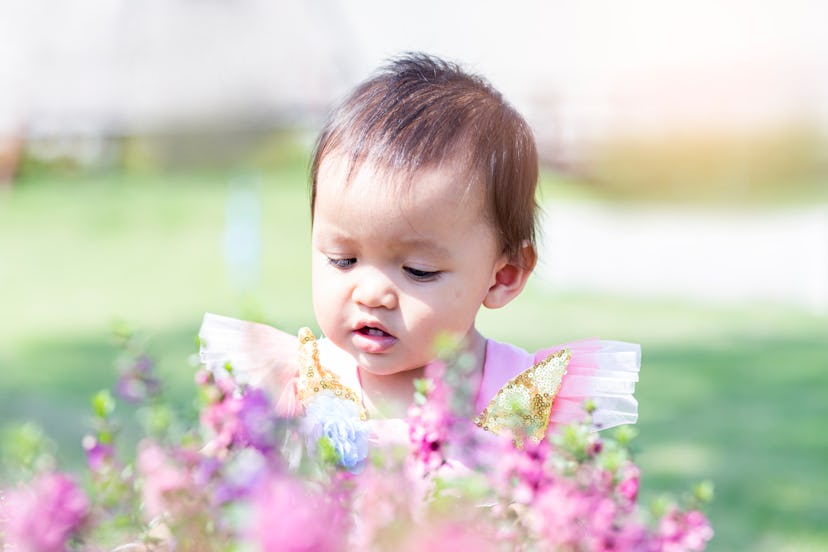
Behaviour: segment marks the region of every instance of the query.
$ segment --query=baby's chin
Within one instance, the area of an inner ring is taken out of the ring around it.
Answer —
[[[350,351],[361,373],[376,376],[395,376],[409,375],[413,377],[421,377],[424,367],[427,362],[421,359],[404,359],[394,358],[394,355],[376,355],[360,352],[362,351]]]
[[[342,353],[351,357],[354,361],[362,374],[369,374],[375,376],[386,376],[406,374],[410,372],[412,377],[421,377],[424,367],[431,359],[424,358],[407,354],[399,350],[380,353],[373,353],[367,352],[355,346],[349,336],[344,339],[337,339],[329,335],[326,339]],[[394,347],[401,350],[400,343],[396,343]]]

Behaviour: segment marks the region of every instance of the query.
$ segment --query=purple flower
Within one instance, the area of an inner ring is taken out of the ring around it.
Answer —
[[[217,401],[204,408],[201,413],[201,421],[214,435],[209,448],[214,454],[235,447],[251,447],[266,455],[274,451],[278,443],[278,420],[270,404],[267,394],[260,389],[247,389],[244,394],[232,393],[221,393]]]
[[[305,421],[306,436],[310,441],[310,448],[314,449],[322,437],[326,438],[336,454],[338,463],[343,467],[354,472],[360,471],[364,465],[367,454],[368,446],[367,441],[369,433],[367,426],[360,418],[357,405],[349,400],[341,399],[329,392],[323,392],[316,395],[307,407]]]
[[[89,515],[90,503],[84,492],[67,476],[61,473],[46,473],[41,475],[27,487],[20,488],[9,493],[5,499],[6,518],[2,530],[11,545],[21,552],[60,552],[68,550],[67,542],[82,529]]]
[[[267,475],[267,458],[254,448],[247,448],[242,450],[229,461],[224,464],[221,476],[217,483],[212,499],[215,505],[222,505],[232,501],[247,497],[260,486]]]
[[[220,472],[222,466],[222,462],[216,458],[207,456],[203,456],[199,460],[193,471],[193,480],[194,484],[202,488],[210,484],[213,479],[217,477]]]
[[[90,470],[96,474],[111,465],[114,459],[114,446],[101,443],[98,439],[91,435],[87,435],[82,441],[82,445],[86,453],[87,461]]]
[[[239,399],[237,415],[238,421],[236,428],[235,441],[240,444],[252,447],[264,454],[271,452],[277,446],[276,419],[268,397],[262,389],[250,389]]]
[[[142,354],[126,365],[121,369],[121,373],[116,384],[116,393],[125,400],[132,403],[140,403],[148,398],[156,396],[160,391],[160,382],[153,372],[153,361],[146,355]]]

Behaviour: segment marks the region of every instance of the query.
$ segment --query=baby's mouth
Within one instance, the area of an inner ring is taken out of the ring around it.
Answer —
[[[365,353],[372,354],[379,354],[387,352],[398,342],[397,338],[378,325],[365,324],[356,328],[353,333],[353,345],[358,349]]]
[[[356,330],[358,334],[359,333],[363,335],[375,337],[393,337],[392,335],[382,329],[366,325],[361,327]]]

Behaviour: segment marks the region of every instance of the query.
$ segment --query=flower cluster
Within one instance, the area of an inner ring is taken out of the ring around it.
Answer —
[[[414,458],[422,464],[426,471],[434,471],[444,463],[444,447],[448,439],[448,430],[450,423],[450,413],[446,406],[445,401],[446,392],[444,383],[438,379],[423,379],[416,382],[414,400],[408,411],[409,429],[409,439],[412,446],[411,452]]]
[[[3,497],[2,508],[3,535],[10,545],[24,551],[57,552],[65,550],[67,544],[76,540],[82,532],[90,515],[90,501],[84,491],[77,485],[73,479],[62,473],[53,472],[40,474],[30,485],[21,487],[12,491]]]
[[[544,543],[545,547],[554,550],[650,550],[652,540],[637,512],[638,471],[614,441],[603,441],[595,434],[579,426],[570,426],[555,438],[535,444],[528,441],[521,450],[503,456],[497,466],[498,474],[496,481],[507,483],[498,489],[502,504],[508,504],[517,515],[505,515],[501,525],[504,535],[519,541],[527,540]]]
[[[202,370],[196,373],[196,383],[202,387],[207,402],[200,414],[201,423],[209,434],[208,447],[213,454],[219,455],[227,453],[231,448],[250,447],[264,454],[270,454],[277,446],[278,433],[275,429],[279,421],[275,419],[268,396],[261,389],[251,389],[241,392],[230,378],[221,378],[217,380],[208,372]]]
[[[115,329],[114,333],[121,346],[122,352],[116,363],[119,375],[116,385],[116,390],[119,396],[130,403],[139,404],[158,395],[161,390],[161,383],[154,372],[154,362],[143,350],[143,345],[135,335],[125,324],[121,323]]]
[[[95,431],[84,439],[90,477],[85,490],[47,461],[38,465],[50,467],[26,484],[21,482],[0,494],[0,545],[23,551],[105,550],[109,549],[209,551],[252,550],[544,550],[677,552],[703,550],[713,534],[709,523],[695,504],[682,508],[672,503],[653,519],[648,519],[638,504],[640,472],[629,456],[630,428],[607,438],[590,430],[588,422],[560,428],[538,443],[522,438],[517,427],[511,435],[493,436],[474,426],[461,408],[468,404],[468,393],[453,361],[431,367],[417,389],[407,422],[410,444],[377,444],[353,403],[325,393],[314,396],[301,419],[280,419],[264,391],[235,385],[232,379],[199,370],[195,378],[201,397],[200,428],[180,427],[156,393],[144,397],[149,423],[132,461],[119,445],[114,398],[104,391],[93,399]]]

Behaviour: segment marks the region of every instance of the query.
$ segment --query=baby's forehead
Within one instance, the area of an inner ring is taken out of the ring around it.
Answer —
[[[345,220],[350,215],[343,210],[353,211],[356,204],[361,216],[394,216],[404,220],[417,221],[416,227],[440,217],[451,217],[490,220],[487,197],[479,179],[461,164],[453,163],[444,163],[411,171],[394,170],[368,161],[353,167],[342,157],[323,162],[318,175],[315,210],[323,209],[330,215]]]
[[[486,191],[480,171],[473,169],[468,161],[459,156],[447,156],[439,161],[422,166],[413,167],[383,159],[364,158],[356,159],[342,153],[333,153],[324,157],[321,161],[316,183],[317,195],[321,190],[337,193],[358,189],[362,191],[369,190],[382,195],[391,194],[399,198],[415,197],[438,188],[445,200],[472,201],[484,198]]]

